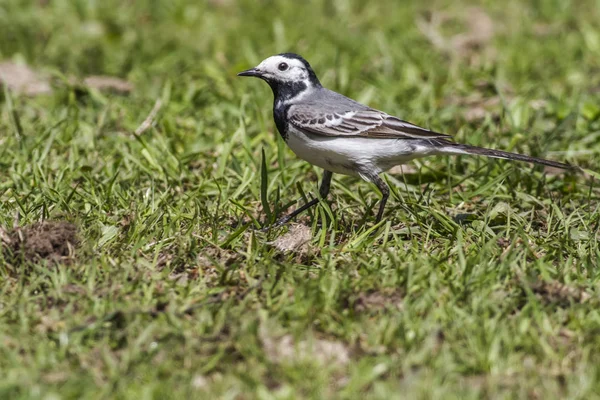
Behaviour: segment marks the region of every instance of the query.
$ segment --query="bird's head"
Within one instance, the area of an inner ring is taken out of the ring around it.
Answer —
[[[278,55],[272,56],[262,61],[258,66],[239,73],[238,76],[246,76],[257,77],[267,82],[273,90],[276,96],[281,95],[288,97],[293,97],[294,92],[302,91],[309,87],[320,87],[321,85],[316,75],[307,61],[299,55],[292,53],[283,53]]]

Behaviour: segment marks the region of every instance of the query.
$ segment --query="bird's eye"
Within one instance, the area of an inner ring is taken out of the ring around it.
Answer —
[[[281,71],[286,71],[289,67],[287,63],[283,62],[278,65],[278,69]]]

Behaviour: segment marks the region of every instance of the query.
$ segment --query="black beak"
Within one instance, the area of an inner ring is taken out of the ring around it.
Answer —
[[[245,76],[256,77],[260,77],[262,76],[262,72],[256,68],[252,68],[241,72],[236,75],[239,76]]]

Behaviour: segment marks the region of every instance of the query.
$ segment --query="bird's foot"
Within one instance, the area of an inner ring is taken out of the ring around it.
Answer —
[[[288,222],[295,216],[290,214],[283,217],[278,220],[272,224],[263,226],[262,228],[258,229],[258,231],[263,232],[267,232],[271,230],[272,229],[278,228],[288,223]]]

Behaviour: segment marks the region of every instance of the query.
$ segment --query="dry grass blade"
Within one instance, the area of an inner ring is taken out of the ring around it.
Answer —
[[[157,99],[152,109],[146,118],[139,127],[135,130],[135,134],[139,136],[147,130],[155,123],[155,119],[157,114],[162,107],[162,103],[161,99]]]

